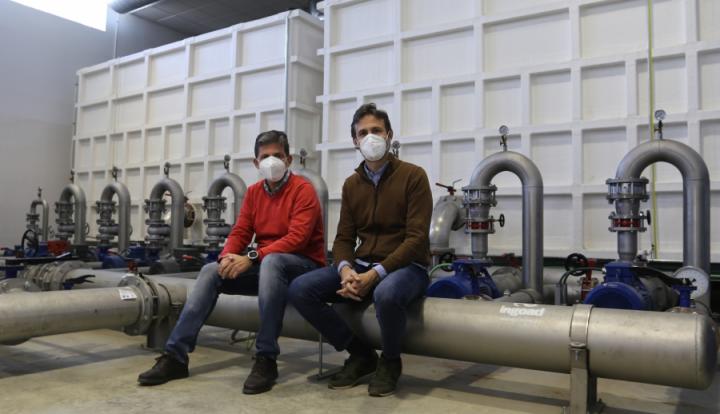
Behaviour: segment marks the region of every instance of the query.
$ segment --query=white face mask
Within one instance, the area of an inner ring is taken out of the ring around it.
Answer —
[[[282,179],[287,171],[287,167],[285,162],[278,158],[273,156],[270,156],[260,161],[259,166],[259,172],[262,177],[267,180],[271,182],[276,182]]]
[[[359,149],[363,156],[367,161],[377,161],[381,159],[385,154],[387,150],[387,143],[386,139],[377,135],[373,134],[369,134],[364,137],[360,143]]]

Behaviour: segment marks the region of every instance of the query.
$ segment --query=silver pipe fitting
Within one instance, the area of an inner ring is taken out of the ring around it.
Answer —
[[[710,274],[710,185],[708,169],[702,157],[690,147],[680,142],[662,139],[646,142],[634,148],[623,158],[617,168],[615,180],[608,180],[610,187],[608,198],[609,202],[615,202],[617,214],[628,214],[630,219],[641,218],[636,212],[639,208],[640,201],[646,200],[647,196],[631,198],[614,196],[615,181],[634,183],[640,180],[642,171],[653,163],[663,161],[674,165],[681,173],[683,180],[683,262],[685,266],[695,266]],[[633,261],[637,254],[637,230],[617,228],[618,252],[620,260]],[[709,292],[696,299],[709,306],[710,299]],[[640,190],[634,191],[629,189],[624,194],[639,194]]]
[[[183,243],[183,237],[185,209],[184,210],[185,198],[184,193],[179,183],[168,176],[169,174],[170,163],[165,163],[164,170],[165,177],[156,183],[152,188],[149,199],[145,199],[145,209],[149,217],[146,221],[148,234],[145,239],[149,243],[148,247],[158,249],[162,247],[169,236],[169,249],[173,251],[182,247]],[[163,197],[166,191],[170,193],[171,197],[171,222],[168,228],[161,216],[165,210],[165,201]]]
[[[81,187],[71,183],[63,188],[58,202],[56,202],[57,224],[57,229],[56,234],[62,240],[68,240],[72,235],[74,245],[85,245],[86,215],[86,211],[87,207],[85,194]],[[73,198],[74,202],[69,201]],[[74,213],[74,223],[73,220],[73,211]]]
[[[101,200],[96,202],[97,210],[100,217],[97,221],[98,226],[98,238],[101,242],[101,245],[109,247],[109,243],[116,234],[118,237],[118,251],[121,252],[127,249],[129,245],[130,235],[130,221],[131,199],[130,192],[124,184],[117,182],[112,182],[105,187],[101,195]],[[112,215],[115,211],[115,203],[112,199],[115,194],[118,198],[118,225],[112,219]]]
[[[232,189],[234,200],[234,223],[237,220],[247,188],[243,180],[235,174],[229,172],[230,155],[225,155],[224,160],[224,165],[226,173],[215,179],[211,183],[208,190],[207,196],[203,197],[203,208],[206,212],[207,218],[203,220],[206,227],[206,232],[207,236],[204,240],[209,246],[208,251],[219,250],[219,245],[224,241],[231,231],[231,226],[227,224],[222,217],[222,213],[226,210],[227,206],[225,197],[221,196],[226,187]]]
[[[35,232],[38,236],[39,240],[46,242],[49,240],[49,206],[46,200],[42,198],[42,189],[38,187],[38,199],[31,201],[30,210],[27,214],[26,219],[27,224],[26,228]],[[38,229],[37,222],[40,217],[37,211],[37,207],[38,205],[42,206],[42,220],[41,227]]]
[[[578,307],[555,306],[487,301],[469,301],[428,298],[416,302],[409,307],[404,352],[427,356],[555,372],[569,372],[571,368],[570,334]],[[714,323],[705,315],[680,313],[650,312],[595,308],[583,304],[590,362],[591,376],[688,388],[705,389],[711,384],[716,370],[718,346]],[[208,325],[256,332],[260,322],[257,297],[230,295],[221,295],[207,322]],[[373,304],[363,309],[352,305],[338,304],[334,306],[356,334],[374,346],[379,348],[381,336]],[[317,332],[289,305],[285,312],[282,336],[317,341]],[[74,269],[65,271],[53,279],[69,279],[89,273],[94,275],[96,284],[118,283],[124,274],[105,270]],[[0,303],[0,332],[5,332],[2,323],[9,324],[15,329],[28,329],[13,320],[13,312],[29,307],[22,301],[13,302],[12,306],[5,307],[5,297]],[[154,275],[151,279],[156,285],[186,287],[189,294],[196,280]],[[22,295],[28,303],[39,293]],[[517,292],[529,297],[537,294],[531,290]],[[29,317],[22,320],[33,326],[35,318]],[[33,332],[21,331],[25,337]],[[45,308],[32,306],[39,312]],[[52,313],[61,314],[54,307]],[[666,340],[670,333],[673,341]],[[18,336],[5,334],[5,338]]]
[[[459,196],[452,195],[445,195],[440,198],[435,205],[432,213],[429,237],[431,254],[433,257],[433,265],[437,265],[439,256],[446,253],[454,253],[454,249],[450,248],[450,236],[452,231],[461,229],[465,224],[465,217],[463,217],[463,203]]]
[[[471,245],[473,258],[484,258],[488,250],[488,234],[495,232],[492,223],[496,220],[489,216],[490,207],[495,206],[495,186],[491,186],[491,181],[499,172],[510,171],[517,175],[522,182],[522,213],[523,217],[522,228],[522,246],[523,266],[522,270],[524,287],[534,290],[542,297],[543,285],[543,183],[541,174],[535,164],[528,158],[521,154],[509,150],[488,156],[476,166],[471,176],[469,185],[463,188],[468,212],[468,222],[465,230],[471,233]]]

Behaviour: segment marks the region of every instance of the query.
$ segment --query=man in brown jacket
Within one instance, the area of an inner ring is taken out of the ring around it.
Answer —
[[[363,377],[374,373],[367,390],[371,396],[385,396],[394,393],[402,368],[400,356],[406,324],[406,306],[424,294],[429,280],[426,267],[430,260],[428,236],[433,205],[430,187],[425,171],[420,167],[397,159],[388,151],[393,133],[388,115],[373,104],[364,104],[355,112],[351,125],[352,140],[365,159],[343,185],[340,217],[333,247],[334,265],[307,273],[295,279],[289,289],[289,299],[294,306],[338,351],[347,350],[350,354],[341,371],[330,379],[329,387],[333,389],[353,388]],[[352,300],[367,303],[372,299],[382,335],[382,353],[379,358],[371,346],[355,335],[328,303]]]

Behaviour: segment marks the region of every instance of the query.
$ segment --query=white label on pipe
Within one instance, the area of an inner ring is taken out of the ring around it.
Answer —
[[[528,316],[541,317],[544,315],[545,309],[544,307],[541,308],[536,305],[526,304],[513,304],[513,306],[502,305],[499,311],[500,314],[504,314],[512,317],[523,316]]]
[[[119,291],[120,299],[124,301],[128,301],[135,300],[137,299],[137,295],[132,288],[120,288]]]

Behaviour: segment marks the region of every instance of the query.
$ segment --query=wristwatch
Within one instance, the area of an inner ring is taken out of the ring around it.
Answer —
[[[248,250],[247,256],[253,263],[257,263],[259,258],[259,253],[255,250],[250,250],[249,252]]]

